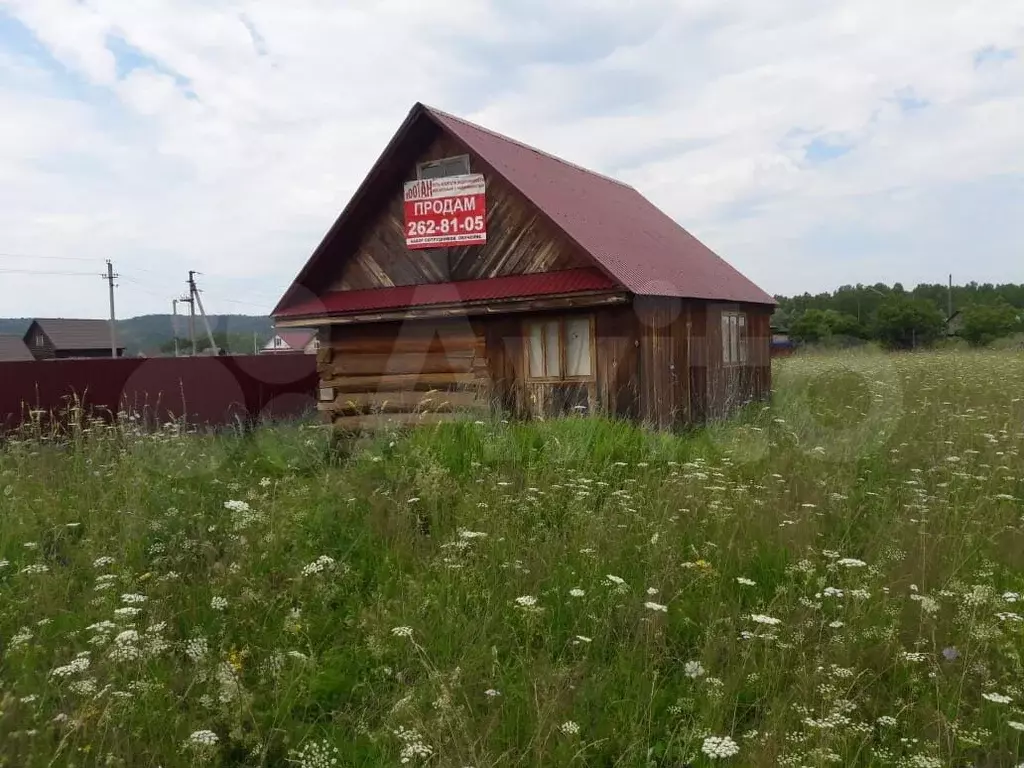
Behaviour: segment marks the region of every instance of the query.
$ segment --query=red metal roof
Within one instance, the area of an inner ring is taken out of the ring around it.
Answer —
[[[374,208],[383,204],[383,193],[408,173],[425,130],[443,130],[455,137],[556,225],[592,259],[595,266],[617,286],[637,295],[666,296],[742,303],[775,304],[774,299],[713,252],[633,188],[436,109],[416,104],[364,181],[273,312],[276,317],[294,316],[294,306],[302,295],[319,294],[331,271],[339,267],[334,246]],[[539,274],[531,285],[543,295],[544,280]],[[427,285],[405,289],[415,292],[418,302]],[[382,288],[375,292],[392,292],[399,288]]]
[[[775,300],[736,270],[630,186],[572,164],[457,117],[428,107],[425,111],[486,162],[553,221],[628,290],[637,295],[668,296],[740,302],[775,304]]]
[[[413,307],[514,299],[541,296],[566,295],[619,288],[616,283],[597,269],[576,269],[554,272],[506,276],[495,278],[361,290],[332,291],[277,312],[277,318],[304,317],[365,312]]]

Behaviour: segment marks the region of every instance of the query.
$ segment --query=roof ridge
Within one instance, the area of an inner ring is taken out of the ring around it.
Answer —
[[[424,109],[430,114],[443,117],[458,122],[492,136],[567,166],[625,188],[636,191],[634,187],[620,180],[570,161],[558,156],[478,124],[442,110],[424,104]]]

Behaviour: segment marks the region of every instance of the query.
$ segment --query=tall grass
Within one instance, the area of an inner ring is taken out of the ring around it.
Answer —
[[[1024,758],[1024,356],[977,354],[794,357],[777,367],[774,404],[689,436],[671,436],[594,418],[529,424],[463,423],[364,440],[342,461],[321,429],[277,427],[246,435],[153,434],[95,423],[68,436],[28,435],[0,450],[0,766],[477,766],[1017,766]]]

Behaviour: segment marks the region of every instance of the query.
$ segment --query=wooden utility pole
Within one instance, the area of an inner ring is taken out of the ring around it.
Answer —
[[[947,319],[951,318],[953,314],[953,297],[952,278],[952,274],[950,274],[948,284],[948,294],[947,298],[948,302],[947,311]]]
[[[201,300],[200,293],[196,285],[195,275],[199,273],[189,270],[189,279],[190,295],[195,305],[198,305],[210,345],[211,354],[217,354],[219,351],[216,345],[212,331]]]
[[[189,305],[188,328],[190,343],[190,355],[195,357],[196,351],[194,314],[194,298],[190,295],[181,297],[177,301],[180,303],[186,303]]]
[[[106,262],[107,268],[106,273],[100,276],[108,282],[109,296],[109,305],[110,317],[109,321],[110,329],[111,357],[116,359],[118,355],[117,335],[115,305],[115,296],[114,291],[115,285],[114,281],[119,275],[114,272],[112,262],[108,259]]]
[[[172,299],[172,333],[174,344],[174,356],[179,358],[179,340],[177,334],[178,329],[177,314],[177,309],[178,299]]]

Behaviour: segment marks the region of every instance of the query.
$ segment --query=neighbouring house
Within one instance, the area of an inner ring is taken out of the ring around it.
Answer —
[[[78,358],[111,358],[111,343],[110,324],[107,320],[84,319],[33,319],[23,339],[36,360]],[[118,345],[117,356],[122,358],[125,347]]]
[[[274,335],[260,351],[260,354],[316,354],[320,348],[320,342],[316,329],[275,330]]]
[[[770,330],[771,334],[770,348],[771,358],[782,357],[788,357],[794,353],[796,347],[788,332],[783,330],[772,327]]]
[[[341,430],[372,426],[382,413],[404,424],[445,417],[441,411],[491,408],[514,417],[542,417],[570,413],[604,413],[662,427],[684,426],[725,415],[746,402],[768,396],[771,382],[769,320],[776,302],[631,187],[441,111],[417,103],[274,310],[276,327],[318,327],[321,408]]]
[[[0,335],[0,362],[16,362],[31,361],[36,360],[26,345],[21,337],[10,335]]]

